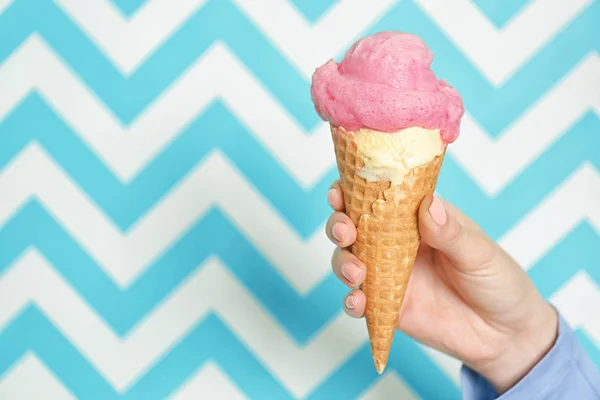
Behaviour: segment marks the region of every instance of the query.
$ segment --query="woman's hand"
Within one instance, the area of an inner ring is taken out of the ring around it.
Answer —
[[[450,204],[430,195],[422,203],[419,210],[419,226],[422,242],[409,283],[397,328],[420,342],[458,358],[474,370],[489,380],[499,393],[503,393],[519,381],[545,354],[553,345],[557,335],[558,314],[540,295],[523,269],[473,222]],[[328,200],[335,211],[329,219],[326,228],[328,237],[338,246],[333,256],[332,265],[335,273],[343,283],[352,288],[357,288],[366,278],[366,267],[346,249],[356,240],[356,229],[352,222],[344,213],[343,191],[337,181],[329,192]],[[351,317],[363,317],[366,299],[364,293],[357,289],[353,289],[344,300],[344,308]]]

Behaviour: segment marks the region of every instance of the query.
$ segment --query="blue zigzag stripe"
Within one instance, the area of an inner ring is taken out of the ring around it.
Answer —
[[[215,103],[183,132],[128,185],[122,184],[112,173],[48,107],[37,95],[32,95],[0,124],[0,168],[2,168],[32,140],[38,141],[113,220],[125,231],[145,213],[194,166],[215,148],[223,151],[254,185],[304,238],[314,233],[331,212],[325,200],[327,188],[338,174],[334,168],[308,191],[300,187],[280,166],[270,153],[245,130],[219,101]],[[600,121],[592,112],[588,113],[499,194],[491,200],[463,171],[449,155],[445,161],[438,187],[440,193],[461,208],[470,211],[471,216],[496,240],[587,159],[600,169],[600,155],[596,150],[600,144],[600,137],[592,132],[600,132]],[[219,135],[206,135],[217,130]]]
[[[215,315],[209,316],[177,344],[175,348],[142,377],[123,395],[116,392],[112,387],[79,352],[47,319],[35,306],[26,309],[10,326],[0,333],[0,376],[28,351],[33,351],[71,391],[78,398],[95,400],[125,399],[129,400],[138,399],[148,400],[165,398],[208,361],[214,360],[236,383],[250,398],[264,398],[285,399],[292,398],[287,391],[243,345]],[[218,346],[206,345],[218,342]]]
[[[486,16],[500,28],[502,27],[524,8],[528,0],[505,0],[501,3],[494,0],[474,0],[474,2]],[[313,23],[317,22],[338,0],[324,0],[317,2],[301,0],[290,0],[295,6],[307,19]],[[125,15],[132,17],[141,6],[145,4],[146,0],[111,0]]]
[[[124,78],[86,36],[52,3],[42,0],[17,0],[0,17],[0,52],[0,60],[4,60],[33,32],[39,32],[125,123],[129,122],[136,116],[216,40],[224,41],[305,128],[313,128],[318,121],[310,100],[307,80],[296,72],[294,67],[277,52],[270,43],[228,0],[211,0],[193,16],[131,77]],[[400,29],[420,34],[437,54],[433,68],[461,91],[468,109],[492,135],[497,135],[512,121],[520,115],[549,88],[589,52],[600,48],[600,35],[594,35],[600,25],[600,4],[594,3],[536,55],[513,77],[501,88],[495,90],[418,7],[409,1],[402,1],[368,30]]]
[[[474,0],[474,2],[486,16],[494,22],[498,27],[502,27],[524,8],[528,0],[506,0],[500,3],[494,0]],[[318,2],[301,0],[290,0],[301,13],[310,21],[314,23],[318,21],[338,0],[323,0]],[[111,0],[125,15],[131,17],[136,13],[142,5],[146,4],[146,0]]]
[[[297,342],[304,344],[333,317],[339,312],[341,300],[346,290],[332,274],[304,297],[300,296],[275,271],[219,211],[212,211],[196,224],[171,248],[161,257],[127,290],[121,290],[74,241],[54,219],[34,200],[27,205],[7,223],[0,233],[0,271],[6,270],[23,251],[33,246],[38,249],[70,283],[77,291],[120,335],[125,335],[148,311],[152,309],[170,293],[199,265],[211,256],[217,255]],[[600,281],[600,275],[585,254],[596,254],[600,241],[587,224],[583,223],[581,228],[569,236],[551,253],[540,262],[544,265],[561,265],[565,254],[571,254],[570,262]],[[569,278],[577,271],[562,272],[557,278],[546,273],[537,275],[535,266],[532,270],[532,278],[547,298],[556,289],[557,283]],[[553,286],[552,292],[547,291],[548,286]],[[35,231],[28,228],[36,225]]]
[[[537,288],[545,298],[548,298],[569,280],[577,272],[584,269],[595,281],[600,283],[600,269],[596,267],[600,257],[600,237],[592,227],[586,223],[581,223],[562,241],[560,245],[555,247],[533,267],[528,271],[529,275],[536,284]],[[564,268],[570,265],[577,266],[576,268]]]
[[[11,326],[0,333],[0,376],[8,370],[10,366],[28,351],[33,351],[76,396],[87,399],[163,399],[207,361],[215,360],[220,366],[250,398],[282,399],[291,397],[285,390],[248,351],[219,319],[213,315],[208,317],[189,333],[175,348],[134,384],[128,392],[121,396],[115,391],[47,319],[35,306],[31,306],[20,315]],[[427,357],[413,341],[399,334],[391,353],[388,370],[397,370],[422,398],[459,399],[458,389]],[[315,392],[313,398],[353,398],[374,382],[378,377],[371,367],[372,360],[368,342],[331,378]],[[340,379],[345,380],[350,376],[354,377],[351,384],[345,385],[344,394],[330,388],[331,382],[339,384]],[[436,381],[436,385],[427,385],[418,378],[418,374],[425,374]],[[406,363],[407,358],[411,359],[411,363]],[[219,343],[210,347],[209,343]]]
[[[341,300],[346,291],[342,284],[331,274],[306,296],[300,296],[252,246],[218,210],[213,210],[199,221],[162,256],[127,290],[120,289],[75,241],[43,208],[37,201],[32,201],[10,220],[0,232],[0,271],[4,271],[29,247],[34,246],[43,254],[80,294],[119,334],[124,335],[150,310],[166,297],[193,271],[211,256],[218,256],[258,300],[297,341],[303,344],[341,310]]]

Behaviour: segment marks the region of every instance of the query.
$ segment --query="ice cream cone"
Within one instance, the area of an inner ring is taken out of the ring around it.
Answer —
[[[406,290],[420,243],[417,218],[419,206],[425,196],[434,192],[445,151],[425,165],[409,170],[402,182],[394,186],[390,181],[367,181],[357,174],[365,164],[359,153],[354,133],[332,125],[331,130],[345,203],[345,213],[351,218],[357,229],[357,238],[350,251],[366,265],[367,277],[361,288],[366,296],[365,316],[376,370],[381,374],[385,369]]]
[[[316,69],[312,76],[311,95],[317,114],[325,121],[330,123],[345,202],[345,212],[357,227],[357,239],[350,250],[367,266],[367,277],[361,288],[367,294],[365,315],[376,369],[381,374],[385,368],[408,283],[420,243],[417,218],[419,207],[424,197],[434,192],[447,146],[458,138],[464,109],[463,102],[457,90],[444,80],[440,80],[431,69],[433,54],[422,39],[413,34],[396,31],[382,31],[357,40],[348,50],[340,62],[330,59]]]

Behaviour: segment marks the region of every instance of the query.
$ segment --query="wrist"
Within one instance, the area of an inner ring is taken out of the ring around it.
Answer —
[[[488,380],[500,395],[506,392],[528,374],[544,357],[553,346],[557,338],[558,332],[558,314],[552,306],[544,302],[528,326],[509,334],[504,346],[499,352],[499,356],[491,360],[483,361],[469,366]]]

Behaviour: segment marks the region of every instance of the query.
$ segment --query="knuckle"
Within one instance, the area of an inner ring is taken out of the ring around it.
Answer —
[[[476,263],[482,268],[489,267],[494,264],[498,255],[496,248],[490,240],[480,233],[477,233],[472,236],[474,236],[473,243],[474,255],[473,257]]]
[[[468,244],[470,264],[479,270],[484,271],[496,263],[499,253],[496,246],[485,235],[480,232],[474,232],[469,234],[470,238]]]
[[[457,245],[463,241],[465,234],[464,228],[462,226],[458,221],[454,220],[452,223],[448,224],[447,239],[447,243],[452,246]]]

